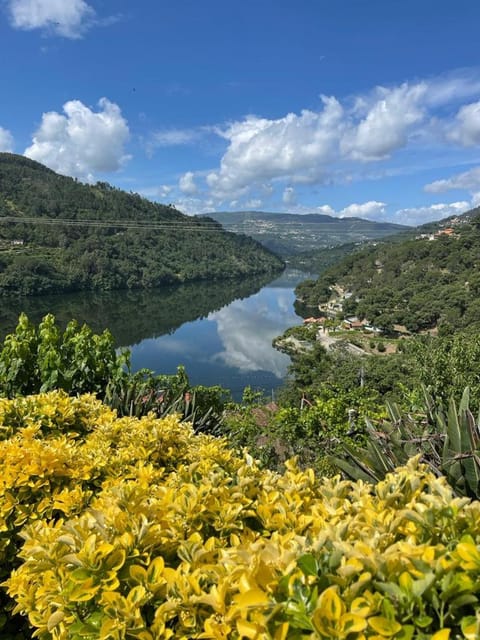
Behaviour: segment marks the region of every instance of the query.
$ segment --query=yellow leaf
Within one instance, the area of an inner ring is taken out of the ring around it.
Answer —
[[[237,630],[241,638],[246,638],[254,640],[259,637],[262,630],[262,628],[258,625],[245,620],[237,620]]]
[[[381,616],[375,616],[368,619],[368,623],[372,628],[376,632],[382,636],[387,637],[391,637],[400,631],[402,627],[397,621]]]
[[[411,592],[412,590],[413,585],[413,581],[411,575],[407,572],[403,572],[399,577],[398,581],[400,586],[404,591]]]
[[[240,608],[267,605],[271,603],[266,593],[260,589],[256,588],[257,589],[251,589],[245,593],[237,594],[234,598],[234,604]]]
[[[81,583],[75,585],[68,595],[70,601],[75,602],[84,602],[93,599],[99,588],[99,585],[95,585],[93,579],[91,578]]]
[[[358,597],[353,600],[351,607],[351,613],[359,615],[363,617],[367,617],[371,611],[371,607],[368,601],[363,597]]]
[[[139,585],[132,588],[128,594],[127,599],[128,602],[133,605],[140,603],[145,597],[147,592],[143,586]]]
[[[464,635],[467,640],[478,640],[479,636],[479,622],[475,616],[467,616],[462,619],[461,624],[461,629]]]
[[[449,640],[450,634],[450,629],[445,628],[437,632],[431,636],[431,640]]]
[[[323,591],[318,600],[316,611],[322,617],[330,621],[339,621],[345,610],[345,606],[342,600],[336,592],[336,587],[330,587]]]
[[[472,543],[468,542],[461,542],[457,545],[456,552],[460,557],[463,562],[462,567],[466,569],[476,569],[480,567],[480,553],[476,545]]]
[[[129,573],[131,578],[135,583],[140,584],[145,584],[147,577],[147,571],[142,567],[138,565],[132,565],[129,569]]]
[[[344,632],[349,633],[359,632],[364,630],[367,626],[366,620],[361,616],[349,613],[347,613],[342,616],[341,621],[341,625]]]
[[[55,611],[49,618],[47,622],[47,629],[49,632],[58,624],[64,619],[65,615],[66,614],[62,611]]]

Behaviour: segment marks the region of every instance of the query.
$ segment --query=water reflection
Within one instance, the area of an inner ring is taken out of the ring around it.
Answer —
[[[72,318],[90,325],[96,333],[108,327],[116,339],[117,346],[131,348],[133,369],[148,368],[160,373],[174,373],[179,363],[184,365],[193,384],[221,385],[231,389],[235,397],[239,398],[246,385],[269,391],[278,387],[286,373],[289,361],[287,356],[274,350],[271,345],[273,338],[301,320],[294,310],[294,287],[304,276],[286,271],[281,278],[270,282],[271,278],[251,278],[243,282],[213,283],[197,283],[151,291],[128,291],[105,293],[86,293],[25,299],[4,304],[0,309],[0,330],[3,336],[14,329],[19,313],[23,310],[35,324],[47,313],[53,313],[63,327]]]
[[[172,335],[146,340],[132,348],[132,363],[135,368],[145,367],[168,373],[174,372],[179,362],[185,366],[193,384],[220,385],[230,388],[235,398],[239,398],[245,386],[249,385],[269,393],[277,388],[286,374],[290,358],[272,348],[272,340],[288,327],[301,322],[293,307],[294,295],[293,286],[280,286],[276,283],[272,283],[249,297],[235,300],[220,310],[210,313],[206,318],[185,324]]]
[[[20,313],[24,311],[32,322],[37,323],[48,313],[53,313],[61,326],[65,326],[71,319],[76,319],[80,324],[87,323],[96,333],[108,328],[115,338],[118,346],[128,346],[139,342],[144,339],[173,332],[184,323],[205,317],[212,311],[223,307],[237,298],[247,297],[255,293],[271,280],[271,276],[263,276],[241,281],[191,283],[147,291],[86,292],[52,296],[4,299],[0,309],[0,331],[2,338],[8,333],[14,330]]]

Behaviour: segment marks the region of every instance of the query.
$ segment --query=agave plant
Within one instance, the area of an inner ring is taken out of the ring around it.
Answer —
[[[422,409],[416,414],[402,412],[396,404],[387,404],[389,419],[380,425],[375,425],[367,419],[367,444],[364,448],[344,443],[345,458],[336,457],[332,460],[348,477],[372,482],[376,482],[384,478],[386,474],[403,465],[412,457],[419,456],[421,461],[429,466],[436,475],[444,475],[454,490],[459,495],[480,499],[480,433],[479,420],[474,417],[469,407],[470,396],[468,387],[464,392],[459,406],[450,398],[447,414],[425,390]]]
[[[218,435],[223,418],[223,410],[225,402],[229,399],[227,391],[219,387],[191,387],[188,377],[183,368],[179,366],[176,374],[155,376],[149,369],[143,369],[133,374],[126,371],[123,376],[111,381],[107,387],[104,402],[117,411],[118,416],[142,417],[152,412],[159,418],[174,414],[179,415],[183,421],[191,423],[195,431]]]

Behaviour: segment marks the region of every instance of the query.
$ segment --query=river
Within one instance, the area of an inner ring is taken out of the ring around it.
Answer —
[[[298,271],[288,270],[274,280],[256,278],[235,282],[196,283],[150,291],[127,291],[100,293],[85,293],[11,300],[0,308],[0,331],[3,336],[14,329],[19,313],[24,311],[32,322],[38,323],[46,313],[53,313],[62,327],[73,317],[80,323],[86,322],[97,333],[108,327],[115,338],[117,347],[131,350],[132,370],[148,368],[158,373],[174,373],[178,365],[184,365],[192,384],[220,385],[231,390],[234,397],[239,399],[245,385],[261,390],[270,395],[280,386],[287,372],[289,357],[272,348],[272,340],[287,328],[301,322],[294,309],[294,286],[309,276]]]

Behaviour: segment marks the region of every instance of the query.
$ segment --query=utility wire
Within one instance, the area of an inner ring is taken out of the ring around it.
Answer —
[[[209,231],[221,232],[245,226],[250,230],[256,221],[254,220],[246,220],[239,223],[216,223],[199,221],[198,223],[183,223],[176,221],[147,221],[143,222],[138,220],[103,220],[97,219],[85,220],[81,220],[58,218],[34,217],[0,216],[0,223],[6,222],[21,224],[39,224],[57,226],[70,226],[110,228],[117,227],[133,229],[184,230]],[[273,222],[274,226],[293,227],[316,227],[319,223],[299,221],[297,222]],[[267,221],[267,225],[271,224]]]

